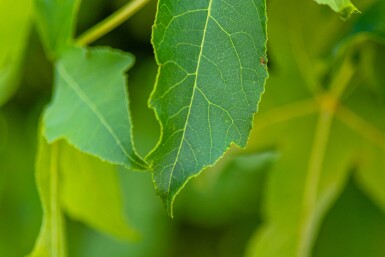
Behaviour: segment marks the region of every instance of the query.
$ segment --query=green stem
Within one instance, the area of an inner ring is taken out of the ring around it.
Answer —
[[[66,246],[66,240],[64,224],[64,219],[60,204],[60,200],[59,193],[60,195],[59,180],[58,160],[59,156],[58,149],[58,144],[54,143],[51,147],[50,174],[50,204],[51,226],[51,255],[53,257],[67,257]]]
[[[81,35],[79,37],[76,41],[77,45],[84,46],[89,44],[100,38],[120,25],[152,0],[132,0],[125,5],[120,9],[104,20],[97,24],[93,27]]]

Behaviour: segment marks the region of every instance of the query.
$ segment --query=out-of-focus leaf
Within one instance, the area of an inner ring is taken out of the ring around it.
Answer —
[[[119,182],[115,168],[109,164],[105,163],[94,157],[88,156],[79,152],[64,142],[59,142],[49,145],[43,137],[40,141],[39,153],[37,163],[36,178],[43,207],[44,214],[43,223],[40,234],[33,251],[29,257],[39,257],[66,256],[65,241],[64,237],[63,214],[68,213],[73,219],[81,221],[93,228],[125,240],[131,240],[136,238],[136,233],[127,225],[124,215]]]
[[[156,118],[154,112],[148,106],[148,99],[151,93],[156,78],[157,70],[157,65],[152,55],[150,59],[140,60],[135,65],[130,71],[130,75],[128,79],[128,83],[130,95],[134,95],[136,97],[130,99],[130,104],[133,123],[135,125],[133,133],[134,137],[135,145],[139,154],[145,155],[153,149],[159,139],[160,133],[159,123]]]
[[[342,37],[341,42],[337,46],[338,51],[335,52],[338,54],[344,54],[344,50],[348,49],[352,47],[360,48],[359,51],[365,50],[362,44],[365,44],[366,41],[374,41],[385,45],[385,2],[381,0],[378,0],[373,3],[355,20],[353,25],[348,30],[346,34]]]
[[[4,151],[6,150],[4,149],[7,141],[7,123],[2,113],[0,111],[0,155]]]
[[[385,250],[385,218],[385,213],[380,209],[360,190],[356,182],[352,179],[336,203],[326,216],[321,228],[319,236],[312,256],[317,257],[339,257],[343,256],[356,257],[368,256],[373,257],[383,257]]]
[[[266,59],[266,13],[264,0],[242,0],[220,1],[216,0],[196,1],[159,0],[158,11],[153,33],[153,43],[160,68],[155,88],[150,100],[150,105],[154,109],[162,125],[162,136],[158,145],[148,157],[154,170],[154,181],[159,196],[163,200],[170,215],[172,215],[172,204],[177,194],[190,178],[196,176],[205,168],[215,163],[233,143],[245,147],[252,124],[252,118],[255,112],[267,78]]]
[[[135,239],[136,233],[127,225],[123,212],[122,198],[116,168],[108,163],[104,163],[98,159],[84,154],[67,145],[64,141],[60,145],[60,153],[61,197],[63,208],[72,218],[83,222],[91,227],[114,236],[121,239],[130,240]]]
[[[41,208],[34,177],[34,167],[36,151],[36,129],[37,113],[35,114],[32,108],[27,111],[21,108],[8,108],[16,106],[12,103],[0,111],[0,143],[2,150],[0,150],[0,256],[25,256],[31,249],[40,227],[41,217]]]
[[[219,227],[241,221],[250,217],[254,218],[260,214],[260,205],[265,183],[266,173],[277,159],[278,155],[270,151],[251,155],[237,156],[226,155],[217,164],[202,175],[192,181],[183,191],[175,206],[175,210],[176,216],[180,219],[184,219],[191,223],[199,226],[212,227]]]
[[[54,98],[45,115],[46,135],[50,143],[62,138],[78,149],[112,163],[122,165],[126,167],[141,170],[146,169],[146,164],[135,152],[131,135],[131,121],[128,106],[128,95],[126,87],[124,72],[133,65],[134,59],[131,55],[105,48],[85,49],[73,48],[65,53],[56,65],[56,81]]]
[[[265,223],[262,229],[257,232],[251,243],[248,256],[259,257],[309,257],[321,222],[324,216],[343,189],[349,172],[355,166],[369,172],[369,164],[377,163],[384,170],[380,155],[384,156],[384,141],[382,135],[385,128],[382,124],[384,120],[385,110],[373,93],[370,101],[360,90],[366,86],[360,67],[356,67],[357,60],[347,51],[343,60],[333,63],[333,70],[327,75],[331,79],[325,80],[324,69],[318,70],[318,65],[323,63],[320,57],[326,52],[332,52],[332,48],[326,44],[322,46],[316,39],[325,30],[329,31],[328,37],[336,42],[337,37],[330,32],[342,27],[341,23],[326,16],[321,17],[316,9],[302,2],[293,4],[289,2],[271,3],[272,11],[270,33],[271,49],[275,50],[272,57],[276,69],[271,74],[270,84],[262,102],[260,113],[255,117],[255,128],[252,133],[249,149],[256,151],[270,147],[274,147],[281,153],[281,157],[270,173],[265,210]],[[314,23],[307,24],[305,19],[289,11],[294,5],[306,8],[307,14],[318,18]],[[280,19],[285,21],[290,28],[294,24],[305,24],[301,32],[294,28],[283,32],[276,22]],[[290,44],[282,45],[282,38],[291,38]],[[314,33],[313,27],[323,28]],[[357,111],[361,108],[367,111]],[[378,131],[374,135],[371,131]]]
[[[362,143],[359,151],[364,152],[359,160],[359,168],[357,176],[359,184],[366,193],[385,211],[385,190],[384,186],[385,182],[385,118],[385,94],[383,65],[378,68],[370,71],[368,75],[374,77],[367,80],[368,76],[361,76],[360,80],[361,86],[357,85],[356,89],[351,93],[351,97],[346,101],[346,105],[349,109],[345,109],[345,116],[342,117],[346,123],[349,123],[356,133],[356,136],[372,143],[370,145]],[[374,48],[374,58],[368,59],[372,64],[377,62],[382,65],[385,55],[385,46]],[[367,48],[374,46],[370,44],[364,44],[361,55],[365,58]],[[370,64],[364,61],[361,65],[363,71],[367,71],[366,66]]]
[[[355,24],[353,28],[353,34],[362,33],[369,33],[373,36],[382,38],[382,40],[385,40],[385,1],[381,0],[378,0],[370,9],[365,11],[360,17]]]
[[[47,53],[52,58],[57,58],[68,45],[72,43],[74,30],[77,11],[81,0],[35,0],[36,18],[37,26],[44,45]]]
[[[36,180],[44,213],[43,222],[39,236],[32,252],[28,257],[63,257],[67,256],[65,243],[63,218],[63,214],[60,202],[60,194],[59,167],[58,159],[59,160],[58,144],[48,145],[42,132],[40,135],[40,139],[39,148],[36,166]]]
[[[161,203],[154,193],[151,177],[150,173],[127,172],[127,170],[120,169],[119,174],[125,205],[126,212],[129,218],[130,224],[133,224],[140,234],[140,240],[133,242],[124,242],[87,229],[77,224],[68,223],[69,227],[68,231],[69,251],[69,256],[96,257],[120,257],[124,256],[145,257],[164,257],[173,256],[175,239],[174,232],[176,225],[167,215]]]
[[[27,43],[28,36],[31,23],[33,0],[10,1],[2,0],[0,3],[0,80],[0,106],[4,104],[16,91],[20,78],[20,72],[24,50]]]
[[[359,184],[380,207],[385,210],[385,190],[384,186],[385,180],[385,161],[382,157],[385,150],[385,124],[384,119],[377,117],[385,107],[385,73],[383,72],[385,55],[385,1],[379,0],[355,22],[352,32],[345,41],[346,48],[352,45],[357,49],[356,54],[360,60],[359,68],[361,76],[359,79],[364,86],[355,86],[354,91],[349,93],[352,95],[346,103],[354,113],[346,112],[345,118],[346,122],[350,122],[357,133],[357,137],[362,137],[376,143],[374,146],[366,145],[361,146],[361,150],[371,153],[362,158],[361,165],[357,174]],[[367,116],[368,120],[360,118]]]
[[[7,140],[7,125],[5,120],[1,112],[0,113],[0,159],[4,154],[5,148]],[[0,172],[0,202],[3,194],[5,179],[5,172]]]
[[[358,12],[357,8],[352,4],[350,0],[315,0],[317,3],[326,5],[330,6],[331,9],[340,14],[343,19],[346,19],[350,17],[352,13],[357,12]]]

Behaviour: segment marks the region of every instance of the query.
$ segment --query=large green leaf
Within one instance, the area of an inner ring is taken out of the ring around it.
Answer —
[[[59,169],[58,165],[59,153],[57,144],[52,145],[48,145],[41,132],[40,139],[39,148],[36,165],[36,180],[44,213],[43,222],[40,233],[33,250],[29,257],[63,257],[67,256],[66,252],[64,232],[63,213],[60,202],[60,192]]]
[[[0,34],[1,38],[0,43],[0,106],[4,104],[13,94],[16,90],[16,89],[20,80],[19,70],[20,72],[24,49],[27,44],[28,34],[31,23],[33,0],[11,1],[2,0],[0,3]]]
[[[60,165],[59,163],[61,178],[61,197],[63,208],[73,219],[81,221],[96,229],[114,236],[121,239],[128,240],[135,239],[136,234],[127,224],[124,215],[120,185],[115,167],[96,158],[84,154],[69,146],[64,142],[60,142]]]
[[[267,78],[266,59],[266,13],[264,0],[235,0],[227,1],[215,0],[191,1],[159,0],[158,11],[153,33],[153,43],[157,60],[160,67],[156,86],[150,100],[150,106],[154,108],[162,126],[162,135],[157,147],[148,157],[154,170],[154,181],[160,198],[165,202],[168,212],[172,215],[172,204],[176,195],[188,180],[206,167],[214,164],[233,143],[245,147],[252,124],[252,118],[255,112]]]
[[[72,43],[75,26],[75,19],[80,0],[35,0],[36,17],[37,27],[38,29],[47,53],[51,58],[57,58],[65,49],[67,45]]]
[[[380,95],[374,94],[371,85],[364,74],[362,59],[353,48],[345,49],[341,60],[328,63],[320,57],[333,51],[333,45],[340,36],[330,31],[340,31],[341,27],[347,25],[329,16],[322,16],[321,11],[304,2],[271,3],[272,16],[270,40],[275,70],[271,72],[270,84],[262,102],[260,113],[255,117],[255,128],[252,133],[249,150],[256,151],[274,146],[281,153],[281,157],[270,173],[265,210],[265,223],[262,229],[257,232],[251,243],[248,256],[259,257],[309,257],[321,222],[329,209],[344,188],[349,171],[356,167],[366,174],[375,168],[378,173],[384,170],[383,157],[385,153],[383,134],[385,129],[384,122],[385,109]],[[307,10],[307,15],[314,17],[314,22],[305,23],[305,18],[289,11],[297,9],[298,4]],[[288,27],[293,27],[283,32],[278,19],[284,19]],[[282,44],[282,38],[296,39]],[[322,35],[326,42],[316,41]],[[294,24],[304,24],[300,30]],[[314,27],[320,28],[315,34]]]
[[[343,19],[346,19],[350,17],[352,13],[353,13],[358,11],[356,7],[352,4],[350,0],[315,0],[317,3],[326,5],[330,6],[331,9],[340,14]]]
[[[105,48],[88,49],[71,48],[65,52],[62,57],[56,64],[56,81],[54,97],[45,114],[46,136],[50,143],[62,138],[81,151],[91,154],[111,163],[122,165],[126,167],[141,170],[146,169],[146,164],[136,155],[131,136],[131,128],[132,128],[128,106],[128,95],[126,87],[124,72],[133,65],[134,59],[131,55]]]

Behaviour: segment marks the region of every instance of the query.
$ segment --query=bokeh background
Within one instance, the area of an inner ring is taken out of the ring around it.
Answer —
[[[189,183],[176,200],[174,219],[169,218],[156,194],[152,184],[150,174],[118,170],[127,220],[142,235],[138,242],[123,242],[94,230],[66,216],[69,253],[70,257],[182,257],[234,257],[243,256],[253,248],[253,236],[264,223],[263,213],[267,184],[272,167],[282,154],[272,146],[257,152],[249,151],[245,154],[233,148],[223,160]],[[326,83],[332,71],[332,66],[339,57],[340,49],[347,44],[354,44],[353,54],[359,64],[364,60],[359,69],[363,70],[358,80],[373,88],[374,98],[385,111],[385,0],[354,1],[362,13],[353,15],[351,19],[344,21],[327,7],[318,5],[312,0],[285,1],[268,0],[269,66],[270,76],[265,91],[275,99],[261,102],[261,108],[269,108],[269,103],[286,101],[286,94],[301,98],[303,93],[295,88],[305,80],[295,79],[299,75],[293,71],[292,79],[283,84],[281,75],[293,70],[301,70],[306,73],[311,64],[322,76],[306,78]],[[42,212],[34,178],[34,160],[36,152],[38,118],[44,107],[50,101],[53,75],[52,66],[45,56],[35,28],[31,29],[25,53],[19,91],[0,110],[0,257],[24,257],[32,248],[39,230],[42,218]],[[313,257],[385,257],[385,214],[377,202],[362,189],[353,175],[347,179],[346,186],[323,220],[313,251]],[[153,87],[157,70],[150,41],[152,26],[156,10],[156,1],[153,1],[127,22],[93,44],[109,46],[133,53],[136,57],[136,65],[129,72],[128,82],[133,119],[136,148],[144,156],[154,147],[158,139],[160,129],[152,110],[147,108],[147,100]],[[78,21],[78,35],[125,4],[126,0],[83,0]],[[362,31],[370,31],[371,38],[362,36]],[[276,140],[282,140],[291,136],[289,132]],[[306,62],[306,55],[312,56],[311,62]],[[285,62],[279,61],[277,56],[284,56]],[[385,171],[385,167],[379,165],[378,170]],[[254,147],[258,142],[249,143]]]

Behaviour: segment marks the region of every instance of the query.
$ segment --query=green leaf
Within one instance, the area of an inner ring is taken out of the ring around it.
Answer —
[[[322,225],[312,257],[339,257],[343,256],[356,257],[368,256],[373,257],[384,257],[385,245],[381,243],[385,241],[385,213],[380,209],[362,192],[357,184],[356,179],[351,179],[341,196],[327,215]]]
[[[385,211],[385,190],[384,186],[385,180],[385,161],[384,157],[385,153],[385,119],[383,118],[385,114],[385,96],[383,67],[379,66],[376,68],[367,64],[371,63],[375,65],[382,63],[385,57],[385,47],[383,46],[374,48],[371,58],[367,59],[367,49],[375,47],[371,44],[363,44],[362,51],[363,61],[360,65],[360,70],[364,73],[369,72],[366,76],[362,74],[361,83],[366,86],[357,87],[351,94],[353,96],[346,101],[346,106],[350,109],[346,109],[343,118],[345,122],[350,124],[351,128],[356,132],[356,137],[362,139],[360,149],[363,153],[360,159],[360,163],[357,174],[358,179],[358,183],[362,188],[383,211]],[[371,142],[371,144],[364,144],[365,140]],[[379,79],[380,80],[376,80],[375,73]],[[368,76],[373,77],[369,80]]]
[[[384,165],[382,160],[385,153],[384,124],[385,109],[380,95],[373,93],[372,87],[363,72],[366,63],[362,63],[353,48],[345,52],[344,59],[328,63],[320,57],[333,51],[333,43],[338,42],[340,36],[330,31],[338,31],[347,24],[340,21],[334,21],[328,16],[321,16],[319,12],[303,3],[271,3],[270,43],[273,50],[271,58],[276,68],[271,74],[269,87],[262,102],[260,112],[255,119],[255,126],[250,140],[249,151],[257,152],[273,146],[282,156],[271,171],[268,181],[263,228],[257,231],[251,243],[247,257],[311,257],[313,245],[323,218],[343,189],[350,171],[355,168],[360,169],[364,173],[370,172],[370,165],[377,166],[377,173],[382,173]],[[298,5],[303,7],[309,16],[317,17],[317,22],[307,24],[305,18],[289,11],[296,9]],[[326,31],[328,42],[322,44],[316,40]],[[294,28],[283,31],[279,19],[287,21],[287,26]],[[296,39],[282,44],[282,38]],[[299,29],[294,24],[305,24]],[[314,32],[314,27],[319,27],[320,31]],[[324,66],[331,65],[330,69]]]
[[[353,13],[358,12],[358,9],[352,4],[350,0],[314,0],[319,4],[328,5],[331,9],[340,14],[342,19],[348,19]]]
[[[64,232],[64,223],[62,210],[60,202],[60,190],[59,173],[58,160],[59,156],[57,143],[51,146],[46,143],[43,133],[41,133],[38,153],[36,165],[36,181],[42,203],[44,215],[43,222],[40,233],[33,250],[29,257],[63,257],[67,256],[66,252]]]
[[[383,42],[385,42],[385,1],[379,0],[370,8],[364,12],[356,22],[353,28],[352,34],[357,37],[356,35],[360,33],[367,34],[379,39]]]
[[[254,219],[257,213],[259,214],[264,191],[267,172],[279,157],[274,152],[270,151],[249,155],[233,156],[226,154],[217,164],[195,179],[184,188],[175,205],[175,214],[180,218],[185,219],[201,227],[215,227],[219,228],[246,219]]]
[[[358,183],[362,188],[372,199],[375,203],[385,211],[385,190],[383,186],[385,182],[385,172],[384,174],[385,161],[382,157],[385,150],[385,134],[383,131],[385,124],[384,119],[377,116],[385,107],[385,90],[384,86],[385,76],[383,70],[383,61],[385,58],[385,49],[384,45],[385,41],[385,1],[377,1],[374,5],[363,14],[354,24],[353,31],[347,41],[347,47],[352,46],[359,49],[357,55],[360,59],[360,69],[362,76],[361,81],[365,83],[365,87],[359,87],[352,93],[356,96],[346,103],[355,111],[345,118],[353,124],[358,137],[363,137],[375,143],[375,145],[361,146],[368,155],[362,158],[363,160],[357,172]],[[371,117],[370,122],[360,117]],[[361,109],[361,105],[366,106]]]
[[[39,153],[37,159],[36,176],[39,192],[43,207],[44,215],[43,222],[39,236],[33,251],[29,257],[57,257],[66,256],[63,217],[64,213],[70,215],[73,219],[81,221],[95,229],[125,240],[132,240],[137,238],[137,234],[128,225],[124,217],[123,202],[116,170],[114,166],[103,162],[96,158],[84,154],[71,147],[66,142],[59,142],[49,145],[44,138],[44,134],[42,131],[40,140]]]
[[[73,42],[73,36],[75,29],[75,17],[81,0],[35,0],[36,17],[37,27],[46,51],[50,58],[57,58],[67,46]]]
[[[264,0],[240,0],[222,1],[218,0],[188,1],[161,0],[158,4],[158,11],[153,33],[153,43],[157,60],[160,67],[157,82],[150,100],[150,106],[155,110],[162,127],[162,135],[157,147],[148,157],[154,170],[153,178],[160,198],[165,202],[168,211],[172,216],[172,204],[176,195],[191,177],[197,176],[203,169],[214,164],[233,143],[243,147],[246,143],[252,124],[252,119],[255,112],[267,78],[266,59],[266,13]]]
[[[46,137],[50,143],[60,139],[65,139],[73,146],[81,151],[98,157],[103,160],[130,168],[142,170],[147,169],[144,161],[136,155],[131,136],[132,128],[128,106],[128,95],[126,87],[124,72],[133,65],[134,59],[131,55],[105,48],[86,49],[72,48],[65,52],[56,65],[55,93],[52,101],[45,114]]]
[[[20,78],[19,71],[20,73],[24,50],[27,44],[27,40],[31,23],[33,0],[11,1],[4,1],[6,0],[0,2],[0,33],[1,37],[0,44],[0,106],[4,104],[16,91]]]
[[[124,215],[120,185],[116,168],[108,163],[105,163],[94,157],[89,156],[77,151],[64,142],[60,142],[60,160],[61,182],[61,197],[63,208],[73,219],[81,221],[93,228],[112,235],[118,238],[126,240],[136,239],[137,235],[127,224]]]

